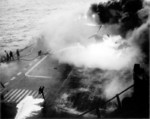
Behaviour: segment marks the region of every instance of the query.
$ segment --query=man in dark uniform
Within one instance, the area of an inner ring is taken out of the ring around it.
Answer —
[[[42,87],[40,86],[39,90],[39,94],[42,94],[43,98],[44,99],[45,99],[44,92],[44,86]]]
[[[10,57],[6,50],[5,49],[6,57],[7,63],[10,59]]]
[[[16,51],[17,58],[19,61],[20,57],[20,53],[18,49]]]
[[[10,55],[10,60],[14,60],[13,52],[11,51],[10,50],[9,57]]]
[[[41,56],[42,55],[42,51],[40,49],[38,52],[38,56]]]

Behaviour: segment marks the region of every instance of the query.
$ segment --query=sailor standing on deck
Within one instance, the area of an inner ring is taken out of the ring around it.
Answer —
[[[6,57],[7,62],[9,62],[10,58],[10,57],[6,50],[5,49]]]
[[[42,87],[40,86],[39,90],[39,94],[42,94],[43,98],[44,99],[45,99],[44,92],[44,86]]]
[[[18,49],[16,51],[17,58],[19,61],[20,57],[20,53]]]
[[[10,50],[9,57],[10,55],[10,60],[14,60],[13,52],[11,51]]]

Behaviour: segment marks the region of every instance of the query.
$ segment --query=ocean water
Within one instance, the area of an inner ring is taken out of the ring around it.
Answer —
[[[87,6],[88,6],[92,3],[97,3],[100,1],[98,0],[72,0],[0,0],[0,54],[4,54],[4,50],[16,50],[17,48],[22,49],[31,43],[32,39],[34,39],[39,34],[42,23],[49,17],[50,19],[52,13],[57,15],[57,12],[64,11],[70,11],[75,8],[76,9],[83,9]]]

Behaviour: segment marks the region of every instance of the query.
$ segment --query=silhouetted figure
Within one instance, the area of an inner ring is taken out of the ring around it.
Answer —
[[[44,99],[45,99],[44,92],[44,86],[42,87],[40,86],[39,90],[39,94],[42,94],[43,98]]]
[[[38,52],[38,56],[41,56],[42,52],[40,49]]]
[[[137,96],[138,96],[138,95],[143,93],[141,88],[142,88],[143,79],[142,74],[143,72],[141,66],[140,68],[140,64],[135,64],[134,66],[133,73],[134,87],[134,95]]]
[[[4,95],[2,93],[0,97],[2,101],[3,99],[4,101]]]
[[[1,62],[4,62],[5,60],[5,56],[2,56],[1,58]]]
[[[0,98],[1,98],[2,101],[4,99],[4,95],[2,93]],[[4,84],[1,82],[0,82],[2,87],[5,88]]]
[[[101,113],[100,108],[104,102],[97,97],[95,95],[94,98],[92,106],[95,108],[95,112],[97,116],[97,118],[101,118]]]
[[[118,109],[121,109],[122,107],[120,99],[118,93],[116,96],[118,105]]]
[[[141,64],[136,64],[135,63],[133,72],[134,86],[134,100],[136,103],[135,108],[138,105],[140,108],[136,111],[138,111],[138,115],[141,117],[148,117],[149,113],[149,78],[145,78],[145,76],[143,76],[148,74],[144,74],[144,69],[139,65]]]
[[[96,110],[97,118],[101,118],[101,116],[100,111],[98,106],[97,105]]]
[[[19,61],[20,57],[20,53],[18,49],[16,51],[17,58]]]
[[[2,87],[5,88],[4,84],[1,82],[0,82]]]
[[[13,52],[11,51],[10,50],[9,57],[10,55],[10,60],[14,60]]]
[[[7,62],[9,62],[10,58],[10,57],[6,50],[5,49],[6,57]]]
[[[39,94],[41,94],[41,86],[38,91]]]
[[[146,74],[145,73],[144,68],[141,67],[140,64],[135,64],[133,70],[134,89],[134,91],[132,97],[128,98],[124,98],[122,102],[122,114],[124,117],[133,118],[148,118],[149,116],[149,78],[145,78],[145,75],[148,75]]]

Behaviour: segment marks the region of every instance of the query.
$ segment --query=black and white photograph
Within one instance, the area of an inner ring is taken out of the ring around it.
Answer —
[[[59,119],[63,118],[68,119],[107,119],[129,119],[136,118],[149,119],[150,115],[149,104],[150,104],[149,71],[149,51],[150,29],[150,0],[0,0],[0,119]]]

